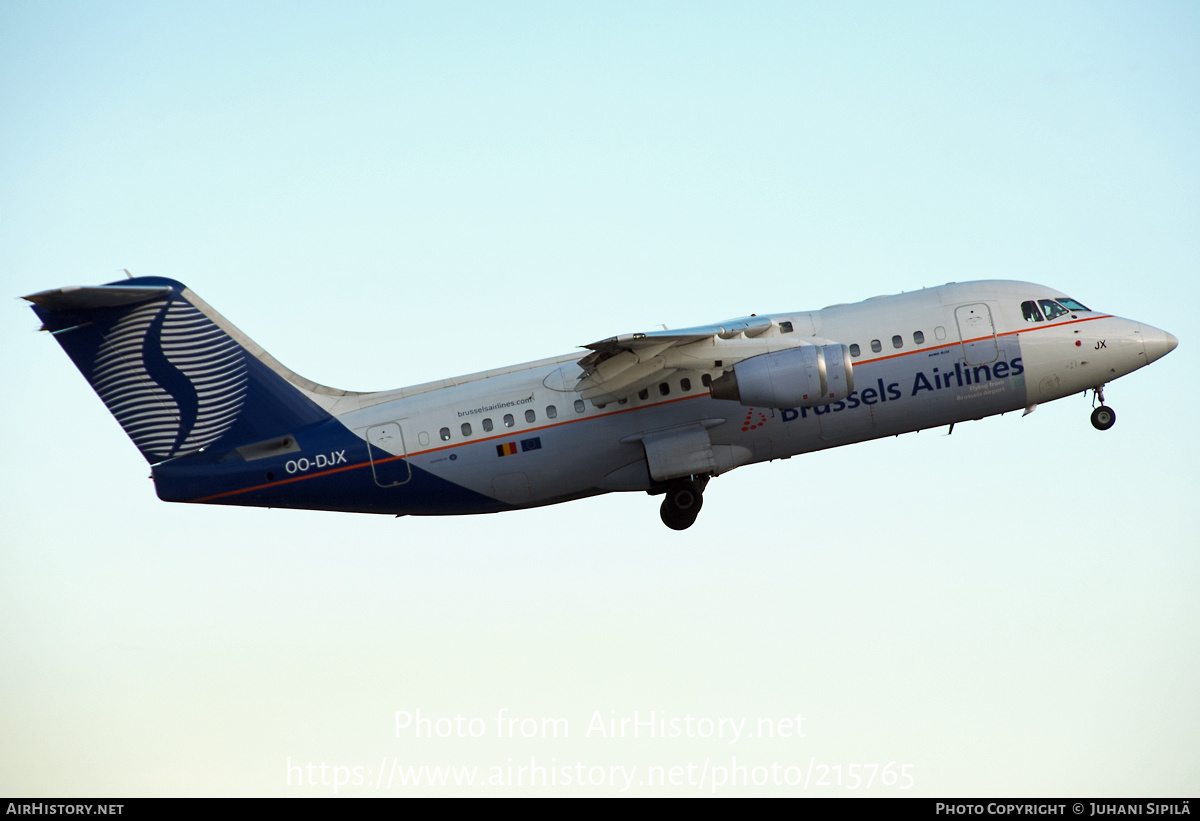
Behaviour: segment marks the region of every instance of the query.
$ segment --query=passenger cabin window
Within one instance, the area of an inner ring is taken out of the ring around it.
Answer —
[[[1052,300],[1043,299],[1038,302],[1048,321],[1059,316],[1067,314],[1068,310]]]
[[[659,391],[662,396],[667,396],[670,392],[670,388],[668,382],[662,382],[659,386]]]
[[[482,423],[482,427],[485,432],[489,432],[493,430],[493,421],[489,418],[485,418]]]
[[[551,405],[546,407],[546,412],[547,418],[552,419],[557,418],[557,410],[555,405]]]
[[[461,426],[461,432],[464,437],[470,436],[472,432],[472,426],[468,423],[463,423]]]
[[[849,348],[852,357],[856,357],[860,356],[861,351],[860,346],[856,343],[852,343]]]
[[[638,397],[640,400],[644,400],[648,399],[649,394],[647,389],[643,389],[638,392]]]
[[[871,350],[876,353],[881,352],[881,344],[880,340],[876,339],[871,341]]]
[[[585,403],[580,399],[576,399],[574,402],[574,408],[577,413],[583,413],[585,409]]]
[[[504,425],[506,428],[510,428],[514,426],[515,420],[512,414],[506,414],[503,418]]]
[[[443,441],[450,441],[450,429],[447,427],[442,427],[439,432],[440,439]]]
[[[531,423],[535,421],[535,412],[531,409],[525,410],[524,417],[526,422]]]
[[[682,391],[687,392],[691,391],[691,382],[689,378],[683,377],[680,381],[680,386]]]
[[[914,344],[920,345],[924,343],[924,336],[923,332],[918,330],[914,332],[913,337]]]
[[[898,349],[902,348],[903,344],[903,338],[899,335],[894,335],[892,339],[893,348]]]
[[[711,376],[708,374],[702,374],[701,380],[703,387],[711,387]]]
[[[782,334],[793,333],[793,323],[789,321],[779,323],[780,333]]]
[[[1026,322],[1040,322],[1044,320],[1042,315],[1034,301],[1026,301],[1021,304],[1022,314]]]

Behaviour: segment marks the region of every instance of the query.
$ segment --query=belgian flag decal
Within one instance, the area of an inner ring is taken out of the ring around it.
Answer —
[[[512,442],[496,445],[497,455],[501,457],[518,453],[518,451],[525,452],[542,449],[540,437],[533,437],[533,438],[521,440],[519,444],[519,450],[517,442]]]

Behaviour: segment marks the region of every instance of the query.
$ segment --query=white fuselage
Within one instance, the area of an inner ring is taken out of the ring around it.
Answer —
[[[1021,313],[1021,302],[1063,296],[1042,286],[1016,282],[981,282],[943,286],[809,312],[769,316],[771,330],[755,338],[713,339],[711,346],[688,350],[689,360],[661,381],[620,400],[599,405],[582,399],[576,388],[581,372],[575,354],[389,393],[355,395],[355,408],[339,414],[336,401],[329,406],[340,422],[362,439],[391,425],[384,449],[419,469],[511,506],[543,505],[613,490],[648,490],[655,484],[643,444],[646,434],[702,426],[713,452],[714,475],[738,466],[1024,408],[1098,386],[1157,359],[1147,340],[1165,354],[1165,335],[1135,322],[1092,311],[1074,311],[1049,320],[1027,321]],[[713,399],[705,385],[735,361],[787,348],[795,339],[830,340],[853,346],[854,392],[844,400],[809,409],[753,407]],[[400,496],[405,482],[393,485]],[[791,322],[791,334],[779,330]]]

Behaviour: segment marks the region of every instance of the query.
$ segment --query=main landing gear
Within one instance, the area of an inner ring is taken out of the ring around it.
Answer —
[[[1115,411],[1104,405],[1103,384],[1094,389],[1094,401],[1097,400],[1101,403],[1099,407],[1095,407],[1091,415],[1091,424],[1098,430],[1104,431],[1109,429],[1115,424],[1116,418]]]
[[[660,516],[664,524],[671,529],[679,531],[687,529],[695,522],[703,503],[703,491],[709,479],[708,475],[672,481],[665,489],[663,501],[660,508]]]

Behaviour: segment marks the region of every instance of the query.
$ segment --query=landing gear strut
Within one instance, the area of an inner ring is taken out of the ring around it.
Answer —
[[[1092,411],[1091,418],[1091,424],[1098,430],[1104,431],[1110,429],[1116,422],[1116,412],[1104,405],[1103,385],[1099,385],[1094,391],[1095,396],[1094,399],[1098,399],[1101,404]]]
[[[676,480],[666,489],[660,511],[660,516],[664,524],[674,530],[685,530],[694,523],[703,504],[703,490],[708,480],[707,475],[690,479]]]

